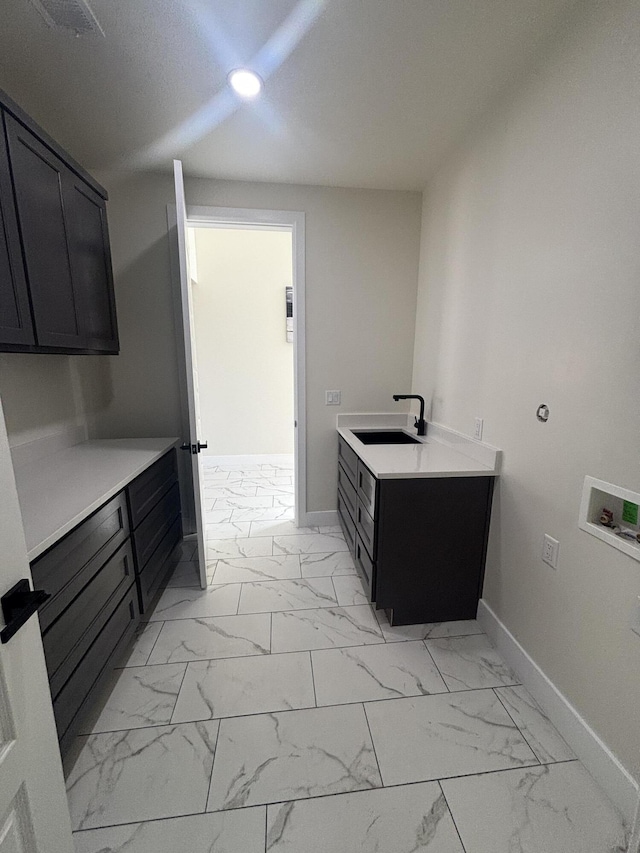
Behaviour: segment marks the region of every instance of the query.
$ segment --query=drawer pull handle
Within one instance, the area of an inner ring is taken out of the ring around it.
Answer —
[[[7,643],[51,595],[41,590],[31,590],[28,579],[22,579],[0,598],[0,602],[6,625],[0,633],[0,639],[3,645]]]

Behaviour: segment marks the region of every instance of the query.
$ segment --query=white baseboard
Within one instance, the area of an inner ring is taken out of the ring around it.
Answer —
[[[589,772],[622,813],[629,826],[633,826],[640,794],[640,786],[605,744],[540,668],[496,615],[485,600],[480,599],[477,617],[479,623],[506,662],[511,667]]]
[[[321,526],[335,526],[339,524],[338,515],[336,510],[330,511],[314,511],[301,514],[298,520],[298,526],[302,527]]]

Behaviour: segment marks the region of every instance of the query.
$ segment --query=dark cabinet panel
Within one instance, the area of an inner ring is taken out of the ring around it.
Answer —
[[[114,352],[118,352],[118,341],[113,284],[105,201],[86,184],[71,172],[66,171],[63,184],[63,197],[72,280],[80,318],[83,347],[89,349]]]
[[[4,114],[0,114],[0,340],[10,344],[18,344],[31,345],[35,343],[32,319],[17,222],[13,200],[13,194],[6,141],[4,133]]]
[[[41,346],[58,347],[69,350],[86,348],[81,326],[79,308],[74,290],[68,247],[64,208],[63,188],[68,171],[63,162],[38,140],[36,136],[10,116],[6,116],[6,128],[18,217],[33,311],[37,344]]]
[[[393,625],[470,619],[475,617],[483,581],[494,481],[493,477],[375,478],[354,452],[340,436],[338,475],[338,516],[358,572],[372,602],[385,611]],[[463,515],[464,523],[453,529],[450,521]]]

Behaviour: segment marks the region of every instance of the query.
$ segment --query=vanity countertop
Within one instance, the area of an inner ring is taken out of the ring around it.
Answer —
[[[501,450],[432,422],[428,422],[426,437],[420,437],[418,444],[382,445],[363,444],[354,434],[353,430],[400,429],[417,438],[413,422],[413,416],[394,414],[337,415],[338,433],[356,453],[375,477],[382,479],[498,476],[500,467]]]
[[[97,440],[85,441],[15,468],[16,483],[22,514],[28,557],[32,561],[122,489],[178,442],[177,437]]]

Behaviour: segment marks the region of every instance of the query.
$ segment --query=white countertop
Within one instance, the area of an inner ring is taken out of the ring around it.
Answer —
[[[16,468],[15,473],[29,560],[33,560],[117,493],[177,443],[178,438],[111,439],[86,441]]]
[[[337,420],[338,432],[361,459],[376,478],[383,479],[493,476],[499,474],[501,451],[437,424],[428,423],[426,437],[417,437],[415,428],[408,426],[414,419],[402,414],[375,415],[339,415]],[[354,435],[353,430],[376,430],[380,429],[399,429],[419,439],[418,444],[382,445],[366,445]]]

